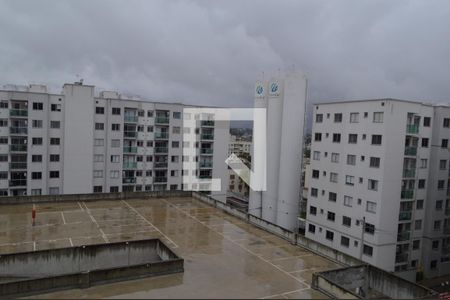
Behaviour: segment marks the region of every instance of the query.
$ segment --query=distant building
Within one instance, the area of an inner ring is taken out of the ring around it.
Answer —
[[[228,151],[228,155],[230,155],[233,153],[240,157],[245,153],[246,154],[251,156],[252,142],[240,138],[234,135],[230,135],[230,139]]]
[[[413,280],[418,276],[432,277],[450,274],[450,174],[449,169],[450,107],[391,99],[371,100],[314,104],[314,120],[312,132],[311,163],[307,214],[306,237],[388,271],[396,272],[403,277]]]

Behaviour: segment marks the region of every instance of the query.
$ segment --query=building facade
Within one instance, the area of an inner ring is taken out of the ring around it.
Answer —
[[[187,116],[183,112],[183,108],[194,107],[176,103],[149,102],[126,99],[116,92],[102,92],[96,97],[94,86],[77,83],[64,85],[61,94],[48,94],[46,86],[36,85],[21,89],[13,88],[0,91],[0,195],[76,194],[80,193],[158,190],[183,190],[183,177],[187,171],[183,169],[183,160],[195,160],[198,167],[193,175],[203,179],[220,178],[225,191],[216,194],[224,194],[228,185],[228,175],[225,162],[229,135],[229,123],[222,121],[217,125],[214,120],[214,116],[208,116],[207,120],[197,116]],[[182,127],[184,117],[198,118],[197,128]],[[184,142],[183,135],[191,130],[195,130],[197,138],[195,143]],[[183,156],[183,147],[196,147],[194,157]]]
[[[311,167],[309,182],[306,234],[308,238],[388,271],[396,272],[403,277],[413,280],[422,276],[433,277],[450,273],[449,228],[450,223],[449,202],[450,194],[449,165],[450,153],[448,147],[450,136],[450,107],[429,105],[415,102],[391,99],[373,100],[314,104],[314,119],[312,132]]]

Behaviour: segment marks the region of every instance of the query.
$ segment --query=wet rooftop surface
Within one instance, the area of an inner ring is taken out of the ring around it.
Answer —
[[[340,267],[338,265],[305,249],[292,245],[287,241],[240,220],[190,197],[181,198],[135,199],[108,201],[36,204],[37,212],[36,227],[31,227],[31,215],[32,205],[3,205],[0,209],[0,254],[99,243],[152,238],[160,238],[163,242],[184,259],[184,273],[168,275],[96,286],[85,289],[75,289],[38,295],[42,298],[216,298],[325,298],[324,295],[310,288],[312,273]]]

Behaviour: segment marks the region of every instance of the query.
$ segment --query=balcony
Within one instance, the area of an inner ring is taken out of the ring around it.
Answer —
[[[168,168],[168,163],[166,162],[154,162],[154,168]]]
[[[214,127],[214,121],[210,120],[205,120],[207,121],[201,121],[201,126],[206,127]]]
[[[212,134],[201,134],[201,139],[204,140],[214,140],[214,135]]]
[[[403,177],[406,178],[414,178],[415,176],[415,169],[403,169]]]
[[[201,154],[213,154],[213,149],[211,148],[201,148],[200,151]]]
[[[136,183],[136,178],[134,177],[125,177],[124,179],[123,177],[123,181],[122,179],[123,184],[132,184]]]
[[[10,112],[10,117],[27,117],[28,115],[28,110],[22,109],[11,109]]]
[[[156,153],[160,153],[167,154],[168,152],[168,147],[156,147],[155,149],[154,147],[154,152]]]
[[[443,229],[443,233],[446,235],[450,235],[450,227],[444,227]]]
[[[137,162],[124,162],[123,165],[123,169],[136,169],[137,167]]]
[[[401,193],[401,199],[412,199],[414,196],[414,190],[402,190]]]
[[[124,137],[127,138],[137,138],[137,132],[133,131],[124,131]]]
[[[397,236],[397,241],[399,242],[406,241],[410,240],[410,233],[409,231],[407,232],[399,232]]]
[[[202,175],[203,174],[199,175],[199,178],[202,179],[212,179],[212,174]]]
[[[155,132],[154,134],[154,138],[157,139],[169,139],[169,133],[165,132]]]
[[[27,169],[27,162],[11,162],[10,165],[10,169]]]
[[[212,168],[213,164],[212,161],[203,161],[205,162],[200,162],[199,164],[200,168]]]
[[[137,153],[137,147],[133,147],[129,146],[127,147],[123,147],[123,152],[126,153]]]
[[[138,121],[138,117],[136,116],[129,116],[125,115],[124,118],[124,122],[127,123],[137,123]]]
[[[170,119],[169,117],[161,116],[156,116],[155,121],[156,124],[169,124]]]
[[[403,263],[408,261],[408,253],[398,253],[396,254],[396,258],[395,262],[398,263]]]
[[[10,134],[27,134],[28,132],[28,128],[26,127],[10,127]]]
[[[419,130],[419,125],[418,125],[411,124],[407,125],[406,129],[407,133],[412,134],[418,134]]]
[[[10,151],[13,152],[26,152],[27,150],[27,145],[25,144],[11,144],[10,147]]]
[[[167,181],[167,177],[155,177],[154,180],[155,183],[166,183]]]
[[[411,220],[412,214],[412,212],[410,211],[403,211],[405,212],[400,212],[399,215],[399,221],[407,221]]]
[[[27,180],[25,179],[17,179],[13,180],[10,180],[9,182],[9,186],[12,187],[19,187],[26,186],[27,184]]]
[[[407,146],[406,148],[405,146],[405,150],[404,154],[408,156],[416,156],[417,154],[417,147],[409,146]]]

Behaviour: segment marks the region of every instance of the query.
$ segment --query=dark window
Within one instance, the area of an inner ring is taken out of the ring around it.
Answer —
[[[416,209],[419,210],[423,209],[423,206],[424,200],[416,200]]]
[[[312,233],[315,233],[315,225],[311,224],[309,224],[308,227],[308,231]]]
[[[420,240],[414,240],[413,243],[412,248],[413,250],[417,250],[420,249]]]
[[[342,122],[342,113],[335,113],[334,116],[334,122],[338,123]]]
[[[102,186],[94,186],[93,188],[93,192],[96,193],[102,193]]]
[[[448,148],[448,139],[442,139],[441,144],[441,148]]]
[[[147,111],[147,117],[151,118],[152,116],[153,118],[153,112],[154,111],[151,110]]]
[[[351,218],[346,216],[343,216],[342,223],[342,224],[346,226],[351,227]]]
[[[349,247],[350,241],[351,240],[347,237],[343,236],[341,236],[341,245],[347,247]]]
[[[310,214],[312,215],[316,215],[317,213],[317,208],[313,206],[310,206]]]
[[[445,185],[445,180],[438,180],[438,185],[437,187],[439,190],[444,189]]]
[[[335,213],[331,212],[328,212],[327,215],[327,219],[331,221],[335,221]]]
[[[173,112],[173,118],[176,119],[180,119],[181,117],[181,112]]]
[[[33,110],[43,110],[43,103],[39,102],[33,102]]]
[[[450,127],[450,119],[448,118],[444,118],[443,121],[443,127],[448,128]]]
[[[329,192],[329,201],[336,202],[337,196],[337,194],[333,192]]]
[[[314,188],[311,188],[311,196],[313,197],[317,197],[318,195],[318,189]]]
[[[436,241],[432,241],[432,250],[438,250],[439,248],[439,240],[434,240]]]
[[[113,107],[112,110],[112,114],[115,115],[120,115],[121,113],[121,109],[116,107]],[[113,188],[118,188],[119,187],[115,187]],[[112,188],[114,187],[110,187]]]
[[[432,260],[434,261],[431,261],[430,265],[430,269],[434,270],[435,269],[437,268],[437,260]]]
[[[111,124],[112,126],[112,131],[119,131],[120,129],[120,124]]]
[[[333,142],[336,143],[340,143],[341,138],[341,134],[335,133],[333,135]]]
[[[104,130],[104,123],[95,123],[95,130]]]
[[[428,138],[422,138],[421,142],[421,146],[425,148],[429,147],[428,146],[429,140]]]
[[[50,171],[50,176],[48,177],[53,178],[59,178],[59,171]]]
[[[323,114],[316,114],[316,123],[322,123],[323,121]]]
[[[348,141],[348,143],[352,144],[356,144],[357,142],[357,134],[349,134]]]
[[[370,157],[370,167],[377,168],[381,167],[380,166],[380,158],[376,157]]]
[[[372,145],[381,145],[382,143],[382,135],[372,135]]]
[[[50,138],[50,144],[53,145],[60,145],[60,138]]]
[[[418,184],[418,189],[424,189],[425,187],[426,180],[424,179],[419,179]]]
[[[104,107],[96,107],[95,113],[98,114],[104,114]]]
[[[42,162],[42,155],[32,155],[32,162]]]
[[[327,240],[333,241],[334,237],[334,233],[330,231],[327,230],[326,233],[326,239],[329,239]]]
[[[321,133],[315,133],[315,141],[321,141],[322,135]]]
[[[110,188],[110,192],[119,192],[119,187],[117,186],[111,186]],[[120,112],[119,113],[120,115]]]
[[[61,105],[59,104],[51,104],[51,111],[61,111]]]
[[[372,256],[373,254],[373,249],[372,247],[365,244],[364,243],[363,249],[363,253],[368,256]]]
[[[318,179],[319,178],[320,172],[319,170],[312,170],[312,178]]]
[[[58,154],[50,154],[50,161],[53,162],[59,162],[60,160],[60,155]]]
[[[40,172],[32,172],[32,178],[33,180],[37,180],[42,179],[42,173]]]
[[[431,119],[430,117],[424,117],[423,122],[423,126],[426,127],[430,127]]]
[[[372,224],[366,222],[365,225],[365,233],[372,234],[376,233],[375,232],[375,226]]]
[[[33,137],[32,140],[32,144],[35,145],[42,145],[43,141],[43,139],[39,137]]]

